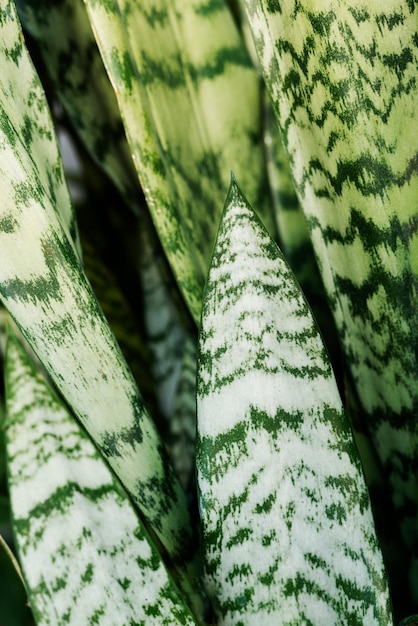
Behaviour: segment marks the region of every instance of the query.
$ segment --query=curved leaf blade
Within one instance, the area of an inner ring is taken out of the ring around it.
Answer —
[[[84,2],[61,1],[58,3],[52,0],[39,3],[26,0],[16,0],[20,18],[24,26],[38,44],[40,53],[56,95],[59,99],[79,136],[98,165],[104,170],[133,210],[138,213],[138,202],[142,196],[121,120],[115,95],[105,70],[91,27]]]
[[[208,583],[218,601],[220,624],[259,624],[265,621],[286,625],[305,623],[318,625],[348,623],[358,626],[392,624],[389,593],[362,472],[329,362],[318,331],[305,300],[282,255],[233,181],[226,201],[205,292],[199,346],[197,405],[198,409],[198,435],[197,468]]]
[[[99,0],[88,0],[87,4],[91,20],[108,73],[115,90],[134,160],[157,232],[184,298],[195,321],[199,320],[203,287],[228,175],[232,168],[245,180],[249,193],[263,208],[267,200],[263,148],[258,128],[261,122],[259,80],[243,45],[226,3],[215,1],[172,2],[148,1],[139,3],[126,0],[110,3]],[[273,228],[269,204],[263,214]]]
[[[2,61],[2,79],[0,87],[0,122],[2,134],[1,150],[3,154],[8,153],[8,160],[6,170],[11,174],[2,193],[9,196],[9,203],[27,203],[32,195],[43,202],[50,220],[63,228],[71,244],[80,253],[77,227],[66,183],[53,125],[50,116],[48,107],[41,84],[27,52],[13,2],[6,0],[2,0],[0,7],[0,50]],[[3,213],[1,225],[2,230],[13,232],[15,219],[12,211]],[[25,179],[21,174],[22,169],[32,172],[30,180]]]
[[[89,433],[180,570],[189,568],[194,579],[196,569],[189,562],[195,557],[193,533],[191,528],[185,495],[167,460],[160,437],[145,407],[140,393],[80,265],[78,257],[51,200],[50,187],[44,188],[42,183],[49,180],[56,170],[49,171],[48,162],[26,151],[20,140],[22,120],[15,118],[24,107],[27,96],[33,95],[37,108],[47,116],[45,99],[23,46],[17,17],[13,5],[3,0],[0,11],[0,46],[7,60],[5,78],[0,87],[0,180],[0,297],[21,331],[66,400]],[[9,118],[10,94],[13,94],[13,117]],[[38,175],[39,162],[45,169],[42,176]],[[32,94],[31,84],[36,84],[37,92]],[[17,181],[24,193],[16,192]]]
[[[188,335],[185,339],[184,344],[181,373],[176,393],[174,409],[169,432],[169,450],[173,465],[185,490],[190,488],[191,481],[194,477],[196,438],[196,343],[194,336]]]
[[[360,0],[354,3],[328,2],[246,0],[247,11],[265,79],[290,158],[293,174],[306,217],[348,366],[361,402],[363,419],[389,481],[389,488],[406,544],[410,551],[417,542],[415,519],[418,506],[418,356],[417,298],[418,254],[418,185],[416,143],[410,139],[418,133],[416,110],[418,87],[417,5],[406,0],[376,5]]]
[[[152,625],[196,624],[179,596],[176,589],[129,499],[86,434],[37,372],[14,335],[10,333],[7,347],[6,370],[6,389],[7,417],[5,425],[8,457],[8,470],[14,531],[25,575],[30,603],[38,624],[94,624],[113,625],[117,623]]]
[[[161,430],[172,464],[186,492],[194,469],[194,457],[196,422],[195,388],[196,384],[196,333],[183,302],[175,290],[176,285],[169,272],[159,246],[155,246],[147,230],[143,228],[140,232],[140,270],[142,290],[142,305],[148,344],[151,355],[151,371],[156,384],[156,396],[162,419]]]

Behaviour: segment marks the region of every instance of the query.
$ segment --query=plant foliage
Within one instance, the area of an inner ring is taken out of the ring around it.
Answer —
[[[417,322],[418,224],[417,116],[418,8],[407,0],[384,3],[307,0],[143,0],[42,0],[0,0],[0,250],[1,350],[5,384],[1,391],[1,530],[17,556],[35,624],[182,624],[251,626],[266,621],[279,624],[413,625],[418,611],[418,341]],[[24,613],[17,607],[14,622],[23,625]]]

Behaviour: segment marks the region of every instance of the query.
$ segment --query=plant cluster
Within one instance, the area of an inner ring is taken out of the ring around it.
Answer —
[[[0,529],[18,558],[4,542],[4,594],[21,587],[9,563],[21,574],[30,607],[26,617],[13,612],[11,592],[1,617],[11,626],[58,624],[116,626],[203,626],[316,625],[381,626],[418,624],[418,267],[418,6],[411,0],[384,3],[338,0],[0,0],[0,289],[4,386],[1,394]]]

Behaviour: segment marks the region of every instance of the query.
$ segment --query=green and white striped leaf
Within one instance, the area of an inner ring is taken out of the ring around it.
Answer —
[[[157,552],[139,519],[130,500],[91,441],[30,362],[18,340],[11,334],[8,339],[6,373],[7,415],[6,428],[9,483],[15,536],[26,581],[30,604],[38,626],[64,624],[97,624],[113,626],[117,624],[156,625],[196,624],[180,597]]]
[[[0,148],[3,154],[8,153],[8,170],[10,174],[7,186],[2,182],[2,195],[7,196],[9,205],[15,203],[28,203],[30,197],[35,197],[44,204],[49,221],[63,229],[72,245],[79,254],[80,249],[75,218],[69,197],[53,126],[41,84],[27,52],[15,12],[14,3],[2,0],[0,7],[0,45],[2,76],[0,88],[0,121],[2,134]],[[6,232],[13,232],[15,225],[15,216],[4,208],[2,212],[0,228]],[[27,180],[21,173],[21,169],[32,172],[31,180]]]
[[[288,159],[271,105],[268,101],[266,93],[264,141],[266,148],[266,157],[268,173],[278,229],[278,243],[298,281],[312,309],[325,341],[334,368],[340,364],[340,354],[338,340],[335,327],[326,298],[325,292],[316,261],[305,216],[300,205],[292,178]]]
[[[99,166],[105,171],[132,209],[138,212],[138,203],[142,195],[121,120],[115,94],[107,76],[91,27],[84,2],[73,2],[69,0],[35,2],[28,0],[16,0],[19,15],[25,28],[36,42],[54,92],[54,96],[58,97],[74,127],[89,152]]]
[[[312,246],[306,221],[298,199],[291,175],[288,158],[285,151],[280,133],[270,103],[265,102],[265,117],[264,140],[266,147],[266,157],[270,186],[272,194],[278,230],[279,245],[300,284],[311,281],[316,264],[313,255]]]
[[[158,412],[155,397],[155,390],[152,378],[149,371],[150,363],[150,356],[144,333],[132,308],[131,303],[127,299],[118,282],[118,278],[106,262],[106,258],[100,249],[92,244],[94,239],[86,235],[81,226],[80,230],[83,252],[84,270],[119,346],[133,376],[140,390],[146,406],[158,428]],[[135,294],[138,290],[138,283],[132,285]]]
[[[269,226],[273,224],[268,199],[262,141],[259,131],[261,117],[259,77],[254,69],[226,4],[217,0],[194,0],[189,2],[152,0],[142,2],[87,0],[90,17],[107,70],[115,90],[136,167],[158,235],[189,309],[197,323],[200,316],[202,291],[229,173],[232,167],[245,183],[250,197],[257,203]]]
[[[198,414],[197,469],[208,585],[218,602],[219,624],[274,624],[280,625],[309,624],[392,625],[388,587],[372,519],[369,499],[358,458],[326,352],[308,306],[281,253],[232,180],[220,226],[205,291],[199,345],[197,402]]]
[[[0,87],[0,272],[0,297],[63,396],[87,430],[178,567],[193,558],[192,537],[185,495],[163,451],[163,446],[153,423],[144,406],[142,397],[81,268],[74,249],[61,225],[51,198],[54,176],[58,166],[50,167],[44,155],[32,154],[21,132],[23,120],[17,117],[24,107],[28,94],[35,110],[43,111],[44,119],[49,119],[45,100],[22,43],[18,21],[12,3],[2,0],[0,7],[0,46],[3,58],[4,79]],[[44,188],[43,181],[50,181],[50,186]],[[38,167],[44,168],[39,176]]]
[[[418,61],[417,4],[406,0],[381,3],[308,0],[270,2],[262,0],[246,0],[248,14],[265,79],[289,156],[293,175],[307,220],[349,369],[365,415],[366,424],[388,479],[393,502],[398,512],[404,540],[411,551],[416,540],[415,520],[418,500],[417,468],[418,464],[418,327],[417,322],[418,230],[418,179],[416,137],[418,133],[416,106],[418,95],[417,65]]]

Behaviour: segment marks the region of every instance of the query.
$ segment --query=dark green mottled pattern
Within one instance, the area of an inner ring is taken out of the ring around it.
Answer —
[[[267,94],[265,94],[265,125],[264,138],[266,149],[266,156],[269,180],[278,228],[278,242],[312,309],[319,325],[329,352],[334,370],[338,374],[340,367],[340,352],[335,328],[326,298],[325,292],[316,261],[305,216],[297,196],[282,138]]]
[[[17,4],[25,27],[36,41],[55,94],[61,102],[73,125],[92,156],[106,172],[136,214],[142,193],[125,135],[114,91],[104,68],[83,2],[62,1],[58,4],[53,1],[45,0],[41,3],[24,0],[19,0]],[[85,259],[87,274],[93,283],[93,288],[101,304],[143,395],[147,405],[151,410],[154,419],[158,424],[161,407],[157,408],[149,380],[149,372],[139,371],[139,365],[144,363],[144,347],[139,345],[138,335],[132,327],[128,331],[126,323],[115,325],[116,306],[110,309],[103,297],[103,283],[96,272],[94,276],[90,273],[90,249],[86,249]],[[131,228],[132,221],[128,221],[122,206],[113,206],[111,211],[120,228]],[[156,237],[149,227],[150,220],[141,213],[140,229],[148,247]],[[161,334],[159,335],[157,351],[164,361],[165,374],[169,380],[169,370],[172,363],[163,347]],[[171,396],[166,393],[167,384],[162,384],[162,376],[160,371],[157,388],[165,400],[165,405],[170,402]],[[137,265],[140,255],[144,256],[140,242],[131,262]],[[79,213],[81,218],[92,212],[92,206],[81,206]],[[147,294],[151,291],[147,276],[141,279]],[[146,272],[146,257],[140,260],[140,272]],[[119,308],[119,316],[123,317],[126,306]],[[144,316],[156,319],[154,311]],[[109,242],[107,242],[105,254],[109,254]],[[82,235],[85,221],[81,221]],[[177,289],[173,281],[171,290]],[[103,218],[98,218],[101,227]],[[107,287],[111,283],[107,277]],[[97,231],[92,237],[97,238]],[[154,245],[153,254],[157,253]],[[104,212],[101,205],[99,211]]]
[[[233,182],[225,205],[205,291],[199,345],[197,398],[198,422],[197,471],[208,587],[216,598],[220,625],[258,626],[264,622],[282,626],[338,624],[388,626],[392,623],[388,586],[372,518],[368,494],[349,427],[320,335],[300,288],[281,253]]]
[[[54,130],[41,84],[27,53],[15,13],[14,2],[2,2],[0,9],[0,26],[1,30],[0,51],[2,62],[2,74],[0,88],[0,128],[7,142],[19,156],[19,162],[25,167],[34,171],[31,180],[23,180],[16,171],[9,184],[8,194],[18,202],[29,204],[32,196],[38,199],[45,198],[44,203],[52,222],[59,222],[74,247],[79,251],[78,233],[65,179],[58,149],[54,136]],[[16,217],[11,210],[3,212],[0,218],[0,230],[11,234],[16,230],[17,222]],[[12,160],[10,166],[11,171],[15,166]]]
[[[191,545],[193,541],[185,495],[165,455],[162,442],[146,409],[141,395],[86,279],[71,241],[71,234],[60,215],[71,213],[68,197],[54,195],[62,174],[54,135],[51,130],[50,142],[57,156],[57,162],[47,160],[48,148],[30,150],[22,135],[26,107],[31,105],[34,114],[33,137],[43,139],[47,129],[52,128],[45,97],[22,42],[19,24],[13,5],[5,1],[0,4],[0,45],[4,58],[2,63],[3,77],[0,87],[0,220],[0,288],[1,299],[62,394],[104,455],[180,569],[187,563],[193,577],[197,574],[188,561],[195,556]]]
[[[149,228],[140,228],[139,238],[143,317],[151,359],[151,372],[155,385],[156,398],[159,412],[162,417],[161,428],[174,468],[181,479],[182,484],[186,487],[193,469],[196,413],[195,400],[196,334],[193,322],[189,320],[188,312],[178,292],[174,281],[168,269],[160,247],[155,245],[150,235]]]
[[[40,2],[17,0],[16,4],[24,26],[36,42],[55,94],[59,99],[79,135],[94,159],[106,172],[131,207],[137,211],[141,194],[137,177],[131,158],[114,92],[105,71],[89,21],[84,2],[80,2],[44,0]]]
[[[196,342],[194,336],[190,334],[185,337],[181,365],[181,370],[174,405],[173,415],[169,427],[169,445],[170,455],[175,469],[184,488],[188,489],[194,474],[196,437]]]
[[[183,347],[185,333],[178,304],[179,304],[174,282],[169,274],[160,248],[154,245],[147,228],[141,228],[139,235],[140,263],[142,298],[142,306],[145,330],[151,357],[151,372],[154,382],[159,410],[166,423],[170,421],[173,411],[174,399],[180,373]]]
[[[158,427],[158,410],[156,406],[154,385],[149,371],[150,353],[131,303],[127,299],[125,294],[119,285],[116,276],[107,263],[108,241],[104,239],[105,249],[94,245],[97,241],[97,233],[90,233],[86,237],[83,228],[80,228],[83,253],[83,268],[104,313],[144,399],[146,405]],[[88,210],[88,207],[81,207]]]
[[[416,110],[418,91],[417,69],[418,59],[417,4],[404,1],[379,4],[335,0],[327,3],[303,1],[268,2],[247,0],[247,9],[260,59],[289,156],[293,174],[307,219],[354,386],[359,397],[366,425],[385,471],[406,543],[412,550],[417,537],[418,465],[418,336],[417,313],[418,237],[417,115]]]
[[[99,623],[103,626],[113,626],[117,623],[156,626],[195,623],[179,598],[158,553],[138,517],[129,498],[108,468],[100,454],[73,417],[65,408],[30,362],[14,335],[10,334],[7,348],[6,373],[7,419],[5,423],[9,482],[15,536],[26,581],[31,607],[39,626],[69,624],[76,626]]]
[[[216,228],[231,168],[245,181],[249,196],[259,207],[269,226],[273,227],[268,195],[264,193],[266,180],[262,144],[259,128],[261,117],[259,81],[226,4],[218,1],[165,2],[150,0],[141,3],[125,0],[110,3],[98,0],[89,0],[87,4],[104,62],[116,91],[119,105],[136,166],[161,243],[194,319],[199,321],[202,291]]]

